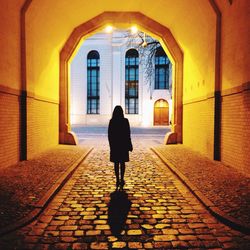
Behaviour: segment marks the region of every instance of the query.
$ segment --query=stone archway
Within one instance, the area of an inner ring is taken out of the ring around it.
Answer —
[[[181,49],[168,28],[139,12],[105,12],[76,27],[71,34],[65,44],[60,53],[60,87],[59,102],[60,100],[59,109],[59,142],[63,144],[76,144],[76,138],[70,130],[69,122],[68,89],[68,62],[74,52],[82,37],[83,37],[108,24],[112,24],[114,26],[127,26],[132,23],[137,25],[161,38],[163,43],[167,48],[175,63],[175,83],[173,89],[173,111],[172,132],[176,134],[177,142],[182,143],[182,110],[183,70],[183,54]]]

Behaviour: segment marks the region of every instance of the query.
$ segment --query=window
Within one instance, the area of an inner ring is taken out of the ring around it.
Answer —
[[[156,52],[155,55],[155,89],[169,89],[169,60],[162,47],[158,47]]]
[[[100,79],[99,74],[100,70],[99,63],[99,53],[96,51],[91,51],[88,53],[87,60],[87,114],[99,114],[100,90],[99,92],[100,86],[100,82],[99,84]]]
[[[128,114],[138,114],[138,89],[139,69],[139,56],[138,51],[134,49],[131,49],[126,52],[125,61],[125,113]]]

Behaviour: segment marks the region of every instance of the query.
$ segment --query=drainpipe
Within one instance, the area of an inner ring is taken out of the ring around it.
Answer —
[[[217,5],[215,0],[209,0],[210,3],[216,15],[216,43],[215,64],[215,84],[214,91],[215,95],[214,112],[214,160],[221,160],[221,108],[222,110],[221,103],[221,51],[221,31],[222,27],[221,20],[221,13]]]
[[[19,157],[20,161],[25,160],[27,160],[27,89],[26,68],[26,44],[25,23],[25,15],[32,1],[33,0],[26,0],[24,4],[21,9],[20,18],[20,60],[21,66],[20,64],[21,84],[21,88],[19,100],[20,123],[20,131],[19,129],[20,136],[19,145],[20,149],[20,153]]]

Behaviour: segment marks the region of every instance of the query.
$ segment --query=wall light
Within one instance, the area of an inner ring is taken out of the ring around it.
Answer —
[[[138,28],[136,26],[132,26],[131,28],[131,32],[132,34],[136,34],[138,32]]]
[[[113,31],[113,27],[110,25],[109,25],[105,27],[105,32],[107,33],[111,33]]]

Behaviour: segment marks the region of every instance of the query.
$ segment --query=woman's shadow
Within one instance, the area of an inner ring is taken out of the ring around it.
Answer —
[[[114,236],[119,236],[125,227],[127,216],[131,206],[131,203],[126,192],[124,191],[115,191],[110,194],[110,201],[108,205],[108,222],[111,231]]]

